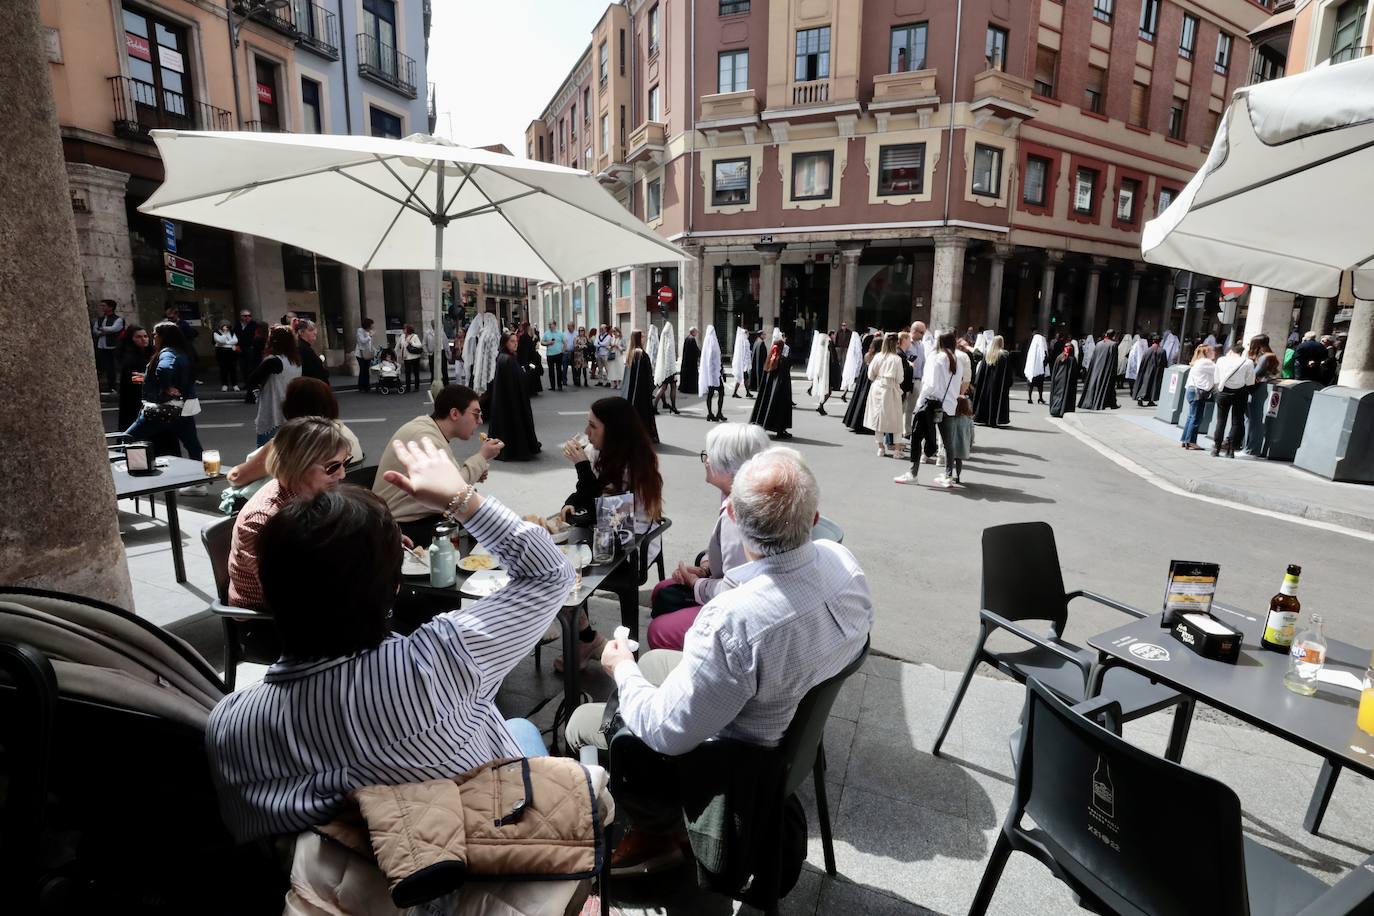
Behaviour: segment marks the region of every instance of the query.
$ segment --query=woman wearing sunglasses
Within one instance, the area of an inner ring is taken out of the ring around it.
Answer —
[[[273,478],[249,499],[235,521],[229,561],[229,596],[232,606],[254,609],[265,607],[258,573],[257,542],[263,527],[284,505],[298,499],[312,499],[321,492],[336,487],[343,478],[350,455],[350,443],[336,423],[322,417],[309,416],[290,420],[282,424],[271,443],[266,463],[267,473]]]

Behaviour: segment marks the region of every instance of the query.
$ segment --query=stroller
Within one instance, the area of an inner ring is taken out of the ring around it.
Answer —
[[[377,373],[377,379],[373,387],[379,394],[402,394],[404,390],[404,384],[401,377],[401,369],[394,352],[389,349],[382,352],[377,362],[370,367]]]
[[[7,785],[0,824],[0,884],[15,913],[279,913],[286,884],[283,874],[261,846],[236,846],[222,822],[203,742],[209,712],[224,693],[224,684],[202,657],[179,638],[119,608],[80,596],[9,586],[0,588],[0,782]]]

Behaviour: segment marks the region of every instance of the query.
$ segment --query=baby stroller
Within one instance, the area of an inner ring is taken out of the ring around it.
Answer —
[[[401,375],[401,367],[392,350],[385,350],[371,368],[377,373],[377,379],[373,387],[379,394],[402,394],[404,390],[404,384]]]

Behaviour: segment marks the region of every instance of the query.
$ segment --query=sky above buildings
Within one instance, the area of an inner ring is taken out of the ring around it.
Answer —
[[[524,156],[524,131],[530,120],[538,116],[590,41],[591,30],[611,0],[502,0],[492,4],[475,0],[434,0],[428,71],[430,80],[436,83],[438,117],[434,133],[471,147],[503,142],[515,155]]]

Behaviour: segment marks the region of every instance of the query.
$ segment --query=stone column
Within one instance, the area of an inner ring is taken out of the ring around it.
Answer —
[[[1311,325],[1309,329],[1315,332],[1319,337],[1331,332],[1334,310],[1334,300],[1330,298],[1315,298]]]
[[[932,288],[931,329],[936,331],[954,328],[961,302],[964,270],[964,260],[968,239],[962,235],[936,235]]]
[[[1051,249],[1045,251],[1045,259],[1043,267],[1037,325],[1034,330],[1049,337],[1054,297],[1055,277],[1058,266],[1062,263],[1065,252]]]
[[[129,173],[81,163],[67,163],[66,167],[78,244],[81,254],[81,270],[87,303],[109,298],[118,304],[117,312],[127,320],[138,321],[134,300],[133,267],[125,198]]]
[[[364,316],[361,311],[360,276],[356,269],[340,264],[341,311],[343,322],[343,338],[340,342],[344,352],[343,364],[348,374],[356,375],[357,364],[352,355],[355,345],[357,331]],[[374,334],[378,330],[374,325]]]
[[[1097,314],[1101,275],[1107,263],[1107,259],[1103,257],[1092,256],[1088,269],[1088,280],[1085,293],[1083,326],[1080,330],[1084,336],[1092,336],[1095,341],[1098,337],[1097,322]]]
[[[232,233],[234,256],[235,290],[238,309],[249,309],[255,317],[275,322],[280,318],[280,313],[276,315],[265,314],[258,290],[257,246],[255,236],[242,233]]]
[[[1143,272],[1134,265],[1130,272],[1126,306],[1122,334],[1138,334],[1136,326],[1140,283]]]
[[[986,328],[990,329],[996,334],[1000,324],[1004,273],[1006,263],[1013,251],[1012,245],[995,245],[990,264],[988,292],[988,299],[984,324]]]
[[[6,390],[22,394],[22,409],[0,410],[0,480],[5,481],[0,527],[0,582],[63,591],[99,599],[133,612],[131,584],[118,526],[113,478],[105,452],[88,314],[80,269],[82,262],[36,0],[17,0],[4,5],[0,22],[0,119],[15,128],[0,134],[0,193],[10,205],[0,209],[0,324],[11,329],[30,328],[40,314],[45,322],[43,384],[34,384],[33,367],[27,359],[0,360],[0,381]]]
[[[703,325],[711,322],[711,309],[704,302],[702,278],[704,252],[702,246],[693,244],[684,244],[679,246],[692,257],[679,261],[679,322],[681,326],[676,329],[679,346],[685,338],[689,329],[696,326],[699,330],[699,340],[705,339]]]
[[[640,330],[646,333],[646,343],[649,326],[649,314],[646,302],[651,280],[651,271],[649,267],[640,266],[634,268],[632,273],[630,310],[631,320],[630,330]],[[625,346],[628,348],[628,339]]]
[[[1160,307],[1159,324],[1154,333],[1162,337],[1166,330],[1170,328],[1173,314],[1176,289],[1175,285],[1174,276],[1171,272],[1165,285],[1163,299]]]
[[[777,327],[780,319],[780,288],[781,272],[779,264],[780,255],[785,245],[781,244],[755,245],[761,256],[759,305],[760,319],[768,339],[771,339],[772,329]]]
[[[1280,351],[1287,339],[1292,321],[1292,312],[1295,298],[1293,293],[1259,287],[1251,287],[1246,325],[1239,340],[1248,341],[1258,334],[1267,334],[1276,352]]]
[[[839,322],[846,322],[850,329],[857,330],[857,310],[860,296],[859,289],[859,264],[862,254],[862,247],[846,248],[842,250],[842,296],[840,306]]]
[[[1360,389],[1374,389],[1374,300],[1355,299],[1338,385]],[[1271,337],[1271,341],[1278,339]]]
[[[832,258],[832,266],[829,274],[827,294],[827,312],[826,319],[821,330],[838,329],[844,294],[844,275],[843,258]]]

